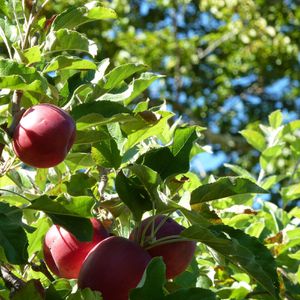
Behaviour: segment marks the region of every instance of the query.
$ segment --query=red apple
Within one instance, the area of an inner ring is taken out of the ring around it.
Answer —
[[[101,241],[109,237],[109,234],[104,227],[101,222],[95,219],[90,219],[93,226],[93,239],[89,242],[80,242],[69,232],[63,228],[57,225],[53,225],[48,231],[44,240],[44,246],[43,248],[45,261],[50,270],[55,274],[60,277],[71,279],[74,278],[78,278],[79,271],[84,260],[91,249]]]
[[[55,166],[64,160],[74,142],[76,130],[74,122],[70,115],[58,107],[50,104],[39,104],[26,110],[14,131],[13,138],[13,145],[14,151],[21,161],[31,166],[39,168],[47,168]]]
[[[152,257],[142,248],[134,242],[122,237],[112,236],[99,243],[89,254],[83,264],[79,274],[78,285],[80,289],[88,288],[99,291],[101,292],[104,300],[128,300],[130,290],[136,287],[142,277],[143,273]]]
[[[166,277],[170,279],[175,277],[184,271],[190,263],[194,255],[196,244],[194,241],[180,241],[181,237],[179,235],[185,228],[169,217],[162,215],[159,215],[150,217],[142,221],[139,227],[135,228],[130,235],[130,240],[135,240],[145,248],[152,257],[161,256],[166,264]]]

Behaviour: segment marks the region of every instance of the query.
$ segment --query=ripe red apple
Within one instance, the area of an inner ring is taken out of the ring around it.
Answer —
[[[142,277],[143,273],[152,257],[142,248],[134,242],[122,237],[112,236],[99,243],[89,254],[83,264],[79,274],[78,285],[80,289],[88,288],[99,291],[101,292],[104,300],[128,300],[130,290],[136,287]]]
[[[91,249],[101,241],[109,237],[109,234],[104,227],[101,222],[93,218],[91,222],[93,226],[93,239],[89,242],[80,242],[69,232],[63,228],[57,225],[53,225],[48,231],[45,237],[43,249],[45,261],[50,270],[55,274],[60,277],[71,279],[74,278],[78,278],[79,271],[84,260]]]
[[[64,160],[74,142],[76,130],[72,117],[60,108],[50,104],[38,104],[26,110],[14,131],[13,138],[13,145],[14,151],[21,161],[31,166],[39,168],[47,168],[55,166]]]
[[[185,228],[169,217],[162,215],[155,215],[157,216],[150,217],[142,221],[139,227],[135,228],[130,235],[130,239],[138,242],[141,246],[145,248],[152,257],[161,256],[166,264],[166,277],[170,279],[175,277],[184,271],[190,263],[194,255],[196,244],[194,241],[180,241],[181,237],[179,235]]]

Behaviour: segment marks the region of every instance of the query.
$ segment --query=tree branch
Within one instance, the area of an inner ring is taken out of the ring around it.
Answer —
[[[25,282],[21,279],[16,276],[8,269],[5,266],[1,265],[1,276],[3,279],[8,288],[12,289],[12,292],[21,289],[24,285],[25,287]]]

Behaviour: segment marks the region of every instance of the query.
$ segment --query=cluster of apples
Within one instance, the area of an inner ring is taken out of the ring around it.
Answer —
[[[94,218],[91,221],[93,228],[93,239],[89,242],[80,242],[69,232],[57,225],[52,225],[46,235],[44,241],[43,249],[45,262],[51,271],[59,277],[71,279],[78,279],[78,285],[80,289],[89,288],[93,290],[100,291],[104,300],[128,300],[130,290],[136,287],[140,280],[148,264],[153,257],[161,256],[166,264],[166,275],[169,280],[183,272],[190,263],[194,255],[196,245],[194,241],[190,241],[182,240],[179,235],[182,231],[185,228],[171,218],[163,215],[156,215],[148,218],[142,221],[139,226],[133,229],[128,239],[123,237],[111,235],[102,223]]]

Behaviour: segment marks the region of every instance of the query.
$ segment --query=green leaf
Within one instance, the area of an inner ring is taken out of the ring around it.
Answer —
[[[99,128],[96,130],[87,130],[83,131],[77,130],[76,133],[76,138],[74,144],[78,144],[76,145],[83,144],[90,144],[94,143],[99,142],[105,139],[109,139],[110,137],[106,130],[102,129],[104,128]]]
[[[124,113],[130,114],[131,112],[130,110],[121,104],[108,101],[103,101],[99,102],[94,102],[82,104],[74,107],[71,112],[71,116],[76,120],[77,120],[87,115],[92,114],[98,114],[104,117],[105,118],[110,118],[115,116],[113,115]]]
[[[32,204],[26,207],[26,209],[33,209],[43,211],[46,213],[51,214],[65,215],[70,216],[83,217],[87,218],[92,217],[91,211],[95,203],[93,198],[88,196],[68,197],[60,196],[54,199],[51,198],[45,195],[44,195],[32,201]]]
[[[52,30],[58,30],[64,28],[73,29],[85,23],[97,20],[113,19],[118,18],[114,10],[101,6],[97,6],[97,2],[89,2],[85,6],[76,8],[71,8],[58,15],[52,25]]]
[[[282,114],[280,110],[277,110],[273,112],[269,115],[269,122],[271,127],[275,129],[279,127],[282,124],[283,118]]]
[[[151,123],[139,130],[134,131],[133,133],[128,135],[128,138],[126,143],[124,147],[126,151],[138,143],[152,136],[158,136],[168,128],[168,121],[173,115],[173,113],[164,111],[166,112],[160,112],[162,116],[157,122],[153,124]]]
[[[54,214],[48,213],[48,215],[51,219],[53,223],[63,227],[64,228],[68,231],[72,233],[78,240],[83,242],[92,240],[93,232],[93,228],[91,223],[89,219],[77,217],[66,215]]]
[[[5,16],[9,17],[10,13],[9,15],[9,12],[8,6],[5,0],[1,0],[0,3],[0,10]]]
[[[4,250],[7,259],[10,263],[15,264],[24,264],[27,262],[28,258],[27,248],[28,244],[27,237],[22,225],[22,213],[21,209],[15,207],[11,207],[4,203],[0,203],[0,245]]]
[[[228,226],[222,225],[216,225],[205,228],[199,225],[194,225],[183,231],[182,236],[195,240],[199,242],[203,243],[226,257],[229,261],[245,271],[255,280],[264,287],[265,290],[276,299],[279,299],[279,285],[275,261],[268,249],[255,238],[251,237],[240,230],[234,229]]]
[[[99,81],[103,79],[105,72],[108,67],[110,63],[109,57],[101,61],[98,66],[93,79],[91,82],[91,83],[95,84],[99,83]]]
[[[78,291],[74,294],[69,295],[66,299],[69,300],[101,300],[103,299],[100,292],[89,290],[91,289],[87,288],[82,290],[76,290]]]
[[[267,168],[268,164],[282,153],[282,145],[274,145],[274,146],[266,148],[262,153],[260,157],[260,163],[262,168],[265,169]]]
[[[133,81],[133,91],[130,96],[126,99],[125,98],[124,102],[127,106],[130,103],[145,90],[156,80],[165,76],[161,75],[157,75],[153,73],[147,72],[142,74],[141,75],[138,79],[137,79]]]
[[[206,202],[220,199],[236,195],[247,194],[267,194],[268,192],[257,185],[248,179],[240,177],[224,177],[219,179],[215,182],[209,184],[205,184],[192,191],[191,196],[191,202],[190,200],[191,205]]]
[[[163,180],[172,175],[176,175],[182,173],[186,173],[189,169],[190,163],[189,159],[190,157],[190,153],[194,143],[197,138],[197,127],[191,126],[192,127],[181,128],[177,128],[175,131],[173,143],[170,147],[164,147],[149,151],[139,158],[138,162],[149,167],[159,173]]]
[[[118,194],[120,198],[126,205],[131,211],[135,220],[138,221],[140,220],[144,212],[151,210],[153,206],[149,195],[146,190],[135,177],[126,177],[121,170],[116,177],[115,182],[115,187]]]
[[[43,240],[45,235],[49,228],[50,227],[49,222],[46,218],[41,218],[34,224],[36,227],[35,231],[33,233],[29,233],[27,234],[29,246],[28,247],[28,254],[30,258],[35,252],[36,252],[40,251],[42,248]]]
[[[69,56],[61,55],[56,57],[46,66],[46,67],[43,72],[46,73],[46,72],[50,72],[58,70],[96,70],[97,66],[92,61],[73,56]]]
[[[281,190],[281,192],[282,198],[285,204],[289,202],[289,201],[298,200],[300,197],[300,183],[296,183],[298,184],[289,185],[288,187],[283,187]]]
[[[66,29],[61,29],[54,32],[50,32],[47,36],[45,43],[45,47],[44,50],[48,52],[65,51],[69,50],[78,51],[88,52],[91,56],[95,56],[98,50],[97,45],[92,41],[88,39],[82,34],[78,32]]]
[[[121,158],[120,152],[118,148],[118,146],[114,139],[110,138],[102,141],[92,146],[91,153],[93,159],[96,163],[98,165],[107,168],[111,168],[118,169],[121,164],[122,156]]]
[[[129,300],[159,300],[164,299],[164,293],[163,288],[166,281],[165,273],[166,271],[166,267],[163,261],[162,257],[156,257],[151,260],[146,269],[140,282],[137,287],[130,292]]]
[[[32,47],[27,49],[21,54],[23,55],[25,59],[24,62],[26,62],[26,64],[30,65],[34,63],[40,62],[41,60],[41,54],[40,47],[38,46],[34,46]]]
[[[168,295],[163,298],[165,300],[211,300],[215,300],[217,299],[216,294],[209,290],[201,288],[190,288],[188,289],[181,289],[177,291],[174,293]]]
[[[246,139],[248,143],[256,149],[260,151],[262,151],[264,150],[266,146],[266,142],[264,137],[257,131],[251,129],[241,130],[240,132]]]
[[[105,74],[103,88],[106,89],[111,89],[115,87],[124,80],[136,73],[142,71],[144,71],[147,67],[146,65],[134,63],[127,63],[129,64],[124,64],[119,66],[115,68],[106,75]]]
[[[84,173],[79,173],[71,175],[70,181],[66,183],[68,193],[73,196],[80,196],[87,195],[87,196],[90,194],[89,191],[96,183],[97,182],[95,178],[91,177]]]
[[[39,93],[44,93],[43,94],[48,92],[48,82],[36,69],[32,67],[28,67],[23,64],[19,64],[13,61],[4,59],[0,59],[0,88],[5,88],[13,90],[33,91]]]
[[[70,153],[64,161],[65,164],[74,172],[81,169],[85,169],[91,167],[93,167],[95,163],[94,162],[90,154],[86,153]]]
[[[130,122],[135,120],[135,117],[131,115],[126,113],[116,114],[111,117],[104,117],[101,115],[96,113],[93,113],[86,115],[77,120],[76,125],[78,126],[76,126],[78,130],[85,130],[90,128],[93,127],[101,125],[106,125],[111,123],[120,122]]]
[[[16,291],[11,299],[14,300],[34,299],[35,300],[43,300],[44,298],[44,289],[40,281],[33,279],[27,282],[26,282],[25,286],[21,287],[21,289]]]
[[[246,170],[239,166],[225,163],[224,166],[230,169],[238,175],[248,179],[252,181],[255,181],[255,179],[253,175]]]

